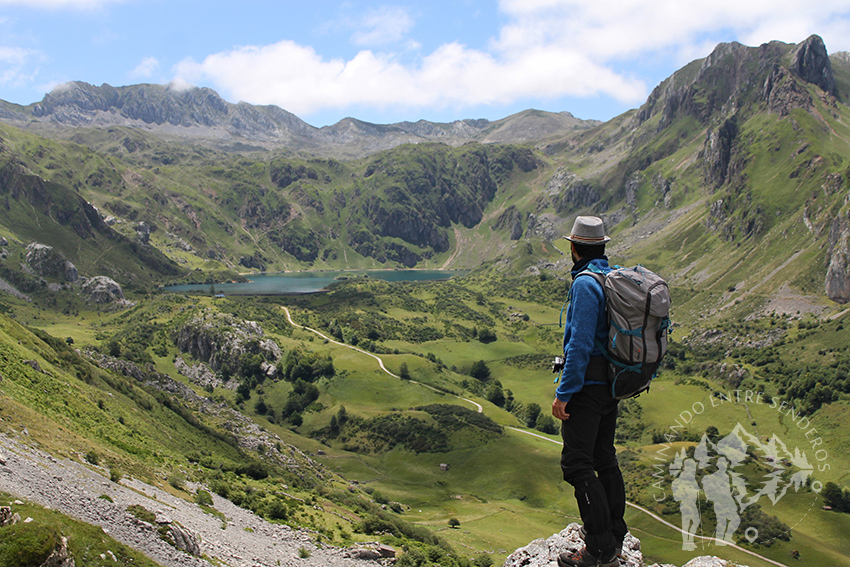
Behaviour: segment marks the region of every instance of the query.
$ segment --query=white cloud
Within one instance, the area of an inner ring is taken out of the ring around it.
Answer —
[[[582,51],[599,60],[639,57],[655,50],[673,48],[689,50],[696,43],[703,41],[703,36],[731,34],[744,44],[756,45],[775,39],[796,43],[815,33],[834,27],[837,21],[846,23],[850,12],[850,2],[843,0],[717,0],[710,2],[686,0],[501,0],[500,8],[510,19],[493,46],[497,49],[512,50],[540,44],[559,45]]]
[[[330,108],[341,109],[357,105],[404,108],[445,107],[463,108],[479,105],[505,105],[519,98],[553,98],[566,95],[587,96],[595,94],[605,94],[621,101],[636,101],[645,95],[645,86],[639,81],[623,77],[577,53],[561,50],[534,49],[502,58],[455,43],[441,46],[415,66],[404,66],[391,55],[362,50],[349,60],[325,59],[311,48],[287,40],[268,46],[250,46],[212,55],[199,62],[189,59],[180,63],[175,71],[178,78],[197,83],[207,80],[238,99],[260,104],[275,104],[299,115],[304,115]]]
[[[158,60],[154,57],[146,57],[140,62],[138,66],[129,73],[129,76],[134,79],[147,79],[152,77],[159,69],[160,65]]]
[[[358,30],[352,36],[352,42],[359,46],[372,46],[393,44],[402,40],[413,27],[415,22],[406,9],[400,7],[384,6],[369,11],[357,23]]]
[[[323,110],[370,106],[403,110],[430,108],[462,109],[482,105],[504,106],[520,101],[556,100],[563,97],[607,97],[628,105],[640,105],[651,87],[631,72],[634,63],[660,60],[672,70],[693,59],[706,56],[717,42],[733,38],[751,46],[775,39],[799,43],[813,33],[820,33],[831,50],[850,48],[850,0],[715,0],[710,3],[693,0],[502,0],[498,3],[505,23],[494,35],[486,49],[474,49],[458,42],[446,43],[410,63],[403,63],[403,50],[420,44],[407,37],[416,23],[404,9],[385,7],[339,25],[360,25],[351,39],[360,46],[396,44],[399,53],[363,49],[348,58],[326,58],[310,47],[287,40],[264,46],[247,46],[211,55],[199,62],[188,58],[176,67],[176,78],[199,83],[210,83],[227,95],[254,103],[275,104],[303,116]]]
[[[10,47],[0,46],[0,85],[20,85],[32,80],[33,76],[37,73],[37,69],[33,69],[33,62],[42,58],[42,55],[38,52],[33,50],[17,47]]]
[[[168,88],[174,91],[179,93],[187,91],[195,87],[193,85],[185,80],[179,79],[175,79],[168,84]]]
[[[53,94],[57,94],[70,91],[73,86],[73,82],[68,81],[68,82],[53,83],[52,85],[46,92]]]

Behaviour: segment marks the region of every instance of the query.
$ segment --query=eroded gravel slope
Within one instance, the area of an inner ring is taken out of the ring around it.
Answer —
[[[138,520],[126,511],[128,506],[136,504],[178,523],[198,540],[202,554],[232,567],[266,567],[289,566],[310,567],[364,567],[380,565],[376,562],[347,558],[343,549],[315,545],[309,532],[271,523],[213,494],[214,507],[226,516],[227,523],[202,511],[200,507],[140,481],[127,478],[116,484],[103,475],[108,473],[70,460],[55,458],[26,444],[26,435],[22,434],[18,439],[0,434],[0,490],[10,493],[102,528],[113,538],[143,553],[165,567],[210,567],[213,563],[178,550],[160,538],[154,526]],[[300,548],[310,550],[310,558],[299,558]],[[108,495],[113,502],[102,499],[100,495]]]

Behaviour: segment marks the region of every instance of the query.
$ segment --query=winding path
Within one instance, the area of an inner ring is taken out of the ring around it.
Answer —
[[[666,526],[680,533],[692,536],[701,540],[720,543],[750,555],[778,567],[789,567],[784,564],[773,560],[733,543],[721,542],[715,538],[696,534],[689,534],[682,529],[667,521],[649,510],[631,502],[626,504],[640,511]],[[376,359],[381,369],[389,375],[401,379],[398,375],[391,372],[386,368],[382,359],[377,355],[333,339],[317,330],[295,323],[288,308],[283,306],[281,307],[285,312],[289,323],[295,327],[312,332],[326,340],[335,344],[346,347]],[[561,446],[561,442],[528,430],[507,426],[508,429],[544,440]],[[479,413],[483,413],[483,407],[476,402],[459,396],[454,396],[476,406]],[[443,392],[429,385],[410,380],[411,383],[415,383],[435,391]]]
[[[787,565],[768,558],[733,543],[718,540],[717,538],[695,534],[690,534],[682,529],[667,521],[642,506],[627,501],[626,504],[646,514],[655,520],[676,531],[683,534],[690,535],[698,539],[706,541],[720,543],[755,557],[778,567],[788,567]],[[507,427],[511,430],[529,435],[560,445],[560,442],[538,434],[525,430],[513,427]]]
[[[297,328],[311,332],[334,344],[348,348],[373,358],[377,361],[380,368],[389,375],[395,378],[401,379],[401,377],[390,371],[386,367],[383,361],[379,356],[359,348],[336,340],[315,329],[295,323],[292,318],[291,313],[287,307],[280,306],[285,312],[288,320],[291,325]],[[483,407],[478,403],[472,400],[458,396],[454,396],[473,405],[477,408],[478,413],[483,413]],[[432,390],[436,392],[447,393],[427,384],[420,383],[414,380],[409,380],[410,383],[416,384]]]

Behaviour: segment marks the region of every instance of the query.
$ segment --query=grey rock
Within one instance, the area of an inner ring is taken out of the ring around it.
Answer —
[[[396,551],[391,547],[387,545],[383,544],[377,544],[375,548],[379,554],[381,558],[392,558],[396,556]]]
[[[558,213],[590,207],[601,199],[598,190],[566,168],[560,166],[547,184],[546,189],[548,195],[550,195],[551,201]]]
[[[147,245],[150,241],[151,227],[144,222],[140,222],[135,228],[136,233],[139,241],[143,244]]]
[[[827,93],[834,95],[837,87],[833,71],[827,51],[822,38],[816,35],[812,35],[804,42],[797,47],[795,55],[795,70],[803,80],[818,86]]]
[[[558,219],[553,215],[545,213],[540,215],[529,213],[527,220],[526,238],[539,237],[548,240],[554,240],[559,236],[558,229],[555,224]]]
[[[255,321],[242,320],[227,314],[204,311],[175,332],[173,337],[178,348],[196,359],[204,362],[214,370],[220,370],[225,363],[232,368],[238,368],[246,355],[262,354],[265,360],[277,362],[281,357],[282,351],[275,341],[265,336],[262,327]],[[275,378],[277,371],[275,363],[264,367],[264,372],[271,378]]]
[[[735,142],[738,136],[738,126],[736,117],[732,117],[724,122],[717,130],[707,132],[704,147],[704,164],[707,177],[718,186],[722,185],[730,175],[730,166]]]
[[[829,262],[825,282],[826,294],[831,300],[841,304],[850,303],[850,213],[846,213],[834,220],[831,226],[829,238],[829,246],[827,256]]]
[[[518,210],[515,206],[511,205],[498,217],[492,226],[493,229],[498,230],[504,228],[508,228],[510,231],[510,240],[519,240],[523,233],[522,222],[522,218]]]
[[[201,553],[200,547],[197,538],[177,523],[170,523],[167,536],[171,542],[176,548],[186,552],[194,556],[199,557]]]
[[[518,549],[507,558],[502,567],[550,567],[556,563],[558,555],[565,552],[577,551],[585,545],[580,533],[580,525],[573,522],[560,532],[545,539],[541,538],[534,541],[522,548]],[[623,544],[621,567],[643,567],[643,556],[640,550],[640,541],[631,534],[627,534]]]
[[[585,545],[580,532],[581,526],[576,523],[570,523],[564,530],[545,539],[541,538],[534,541],[528,545],[513,552],[504,562],[503,567],[552,567],[557,564],[557,557],[562,553],[580,550]],[[640,541],[628,532],[624,540],[620,564],[621,567],[645,567]],[[682,567],[728,567],[728,563],[720,558],[708,556],[703,556],[692,559]],[[648,567],[675,567],[671,565],[660,565],[656,563]]]
[[[344,556],[355,559],[370,560],[376,560],[381,558],[381,555],[376,550],[363,548],[361,549],[356,549],[348,550]]]
[[[71,282],[77,281],[79,277],[77,269],[71,262],[67,261],[63,255],[52,247],[42,244],[34,242],[27,246],[25,259],[27,263],[34,272],[43,277],[60,279]]]
[[[2,506],[0,509],[0,526],[13,525],[20,521],[20,516],[16,513],[12,513],[11,507],[7,506]]]
[[[85,281],[82,287],[82,292],[93,302],[97,304],[109,304],[126,305],[131,304],[125,298],[123,291],[120,285],[112,279],[105,276],[96,276]]]
[[[48,558],[42,563],[41,567],[75,567],[75,560],[70,556],[67,543],[67,538],[63,536],[57,546]]]

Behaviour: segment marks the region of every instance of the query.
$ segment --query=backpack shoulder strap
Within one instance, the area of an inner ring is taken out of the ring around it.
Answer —
[[[606,274],[596,268],[590,263],[587,268],[578,273],[575,277],[577,279],[579,276],[586,275],[593,277],[602,288],[603,296],[605,296],[605,287],[604,283],[606,278]],[[572,289],[572,285],[569,291],[568,291],[566,300],[562,306],[559,316],[559,328],[563,327],[563,322],[562,324],[564,310],[571,300]]]

